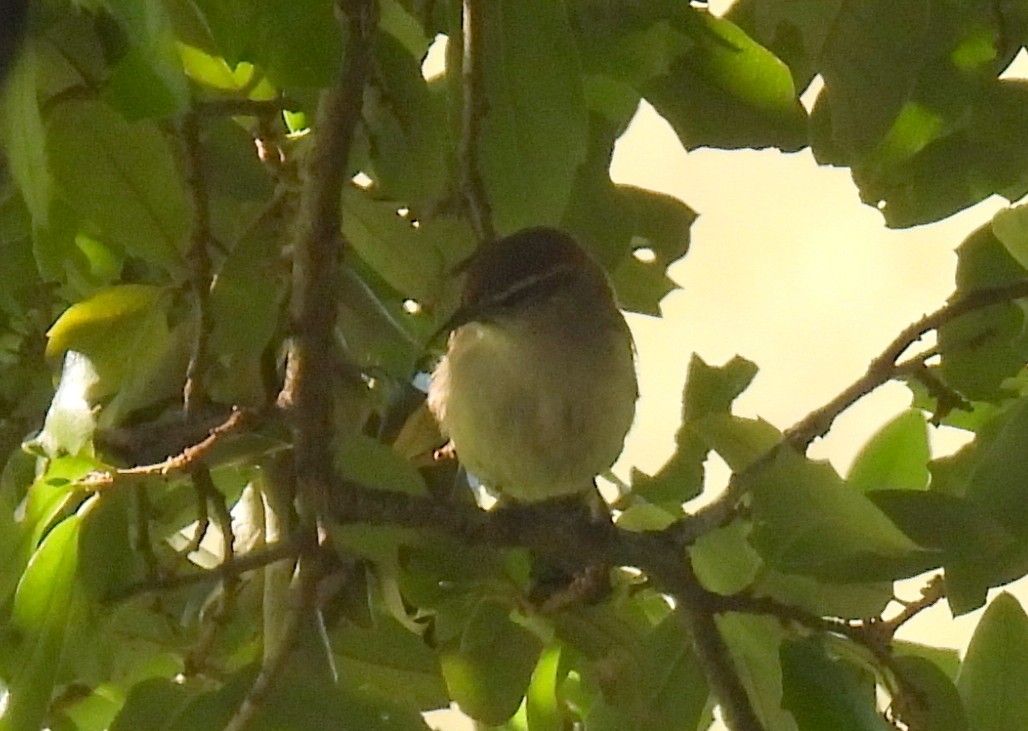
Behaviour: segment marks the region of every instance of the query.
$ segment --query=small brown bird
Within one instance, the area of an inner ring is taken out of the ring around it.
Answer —
[[[553,228],[530,228],[484,245],[465,266],[461,306],[448,325],[451,330],[446,354],[434,372],[427,402],[464,466],[497,495],[525,503],[590,491],[595,476],[609,468],[619,455],[634,415],[637,390],[632,339],[604,271],[572,237]]]

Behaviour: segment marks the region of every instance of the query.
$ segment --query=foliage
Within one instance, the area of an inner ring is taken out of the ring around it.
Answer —
[[[655,476],[636,472],[617,506],[618,529],[596,530],[575,518],[483,513],[453,483],[451,467],[425,458],[437,444],[410,385],[440,348],[433,334],[452,309],[454,269],[475,247],[474,207],[486,202],[499,233],[541,223],[572,231],[608,270],[624,307],[653,315],[672,286],[665,269],[686,253],[693,212],[676,199],[610,181],[612,147],[644,99],[670,123],[684,147],[811,149],[822,163],[850,167],[861,198],[897,227],[936,221],[997,192],[1014,202],[1028,191],[1028,89],[999,76],[1028,39],[1028,9],[1019,1],[739,0],[723,18],[680,0],[494,0],[463,3],[483,39],[464,55],[461,3],[424,0],[204,0],[37,2],[19,60],[6,82],[0,120],[4,164],[0,187],[0,676],[7,693],[0,730],[425,728],[421,713],[454,703],[486,724],[508,729],[705,729],[716,703],[736,729],[1027,729],[1028,617],[1009,594],[992,599],[965,657],[892,639],[901,623],[944,596],[956,614],[985,605],[989,590],[1028,574],[1028,208],[1012,206],[961,244],[956,288],[950,304],[900,334],[853,386],[789,431],[731,413],[757,368],[739,357],[720,368],[692,359],[675,454]],[[333,341],[312,357],[324,367],[313,397],[332,421],[320,446],[335,464],[324,550],[306,543],[308,463],[293,451],[314,431],[283,397],[284,362],[311,325],[302,308],[308,230],[319,222],[342,234],[346,251],[319,291]],[[909,384],[914,404],[870,439],[847,477],[805,457],[806,446],[854,401],[891,378]],[[357,130],[327,162],[346,177],[334,217],[312,217],[304,202],[327,187],[317,162],[339,119],[328,114],[335,89]],[[715,452],[734,472],[721,497],[702,510],[687,504],[705,490],[704,461]],[[963,428],[971,441],[952,457],[930,458],[926,421]],[[921,600],[886,618],[895,580],[937,572]],[[600,596],[576,596],[577,577],[545,590],[544,573],[585,575],[603,558]],[[425,79],[421,65],[432,44],[447,40],[445,73]],[[825,81],[809,116],[797,98],[817,76]],[[477,121],[461,113],[480,92]],[[916,349],[930,331],[937,345]]]

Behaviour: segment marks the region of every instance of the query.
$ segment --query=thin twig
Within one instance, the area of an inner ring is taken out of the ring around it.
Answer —
[[[496,237],[491,215],[491,209],[480,168],[479,143],[482,122],[487,112],[483,74],[484,51],[483,46],[484,26],[482,12],[483,3],[479,0],[462,0],[462,15],[462,125],[458,149],[461,193],[473,228],[479,241],[489,241]]]
[[[283,560],[295,558],[300,552],[300,543],[293,541],[280,541],[238,556],[213,568],[189,573],[155,577],[126,586],[111,597],[115,600],[123,600],[142,594],[166,591],[198,584],[238,577],[243,574]]]
[[[932,577],[921,590],[921,597],[917,600],[905,603],[903,610],[895,617],[874,623],[886,632],[889,639],[895,636],[896,632],[905,624],[922,612],[933,606],[946,597],[946,590],[944,577],[940,574]]]
[[[906,365],[896,363],[904,352],[924,335],[968,313],[1001,303],[1028,296],[1028,279],[1006,285],[977,291],[953,301],[905,328],[871,361],[864,374],[826,404],[813,411],[785,432],[780,441],[743,470],[733,475],[722,494],[674,528],[683,543],[691,543],[699,536],[726,522],[733,513],[738,502],[750,489],[756,477],[783,451],[788,449],[803,453],[814,439],[825,434],[840,414],[856,402],[899,374]]]
[[[219,442],[229,436],[250,427],[258,417],[257,412],[245,409],[234,409],[226,420],[210,430],[208,436],[197,444],[187,447],[178,454],[158,463],[108,471],[99,471],[92,473],[80,484],[89,489],[100,490],[112,487],[119,483],[136,484],[142,479],[157,476],[166,478],[180,475],[189,471],[207,457]]]
[[[209,506],[206,497],[201,489],[195,482],[193,484],[196,501],[196,527],[190,540],[178,553],[182,556],[187,556],[200,548],[210,526],[209,511]]]
[[[191,242],[187,258],[189,269],[189,281],[193,301],[195,334],[183,389],[183,410],[187,418],[197,412],[206,402],[206,394],[203,381],[207,356],[207,341],[212,325],[210,317],[209,297],[212,280],[212,266],[210,254],[211,235],[209,201],[209,193],[205,174],[199,120],[199,116],[193,111],[184,116],[181,132],[186,157],[187,185],[191,192],[193,207],[193,216]]]
[[[320,571],[302,571],[302,562],[308,559],[301,558],[301,564],[297,569],[291,593],[298,602],[286,616],[286,626],[283,632],[284,640],[271,658],[265,658],[258,675],[239,708],[225,726],[223,731],[244,731],[260,713],[273,688],[296,648],[304,622],[312,620],[316,611],[317,588]]]

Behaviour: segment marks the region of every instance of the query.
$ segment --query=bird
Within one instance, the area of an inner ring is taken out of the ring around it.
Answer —
[[[605,271],[571,235],[551,227],[533,227],[487,242],[460,267],[463,278],[459,308],[442,329],[449,332],[446,351],[432,373],[427,403],[462,465],[502,502],[536,503],[595,490],[595,477],[609,468],[619,456],[633,420],[638,393],[633,340]]]

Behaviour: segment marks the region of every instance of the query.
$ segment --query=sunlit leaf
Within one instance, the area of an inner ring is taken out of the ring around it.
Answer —
[[[12,621],[21,634],[22,660],[8,684],[9,699],[5,711],[0,719],[0,728],[4,731],[27,731],[41,728],[61,666],[63,648],[68,639],[68,633],[76,631],[73,623],[80,606],[75,587],[80,519],[74,516],[63,521],[51,531],[33,555],[17,588],[12,611]]]
[[[1012,595],[1004,593],[996,597],[982,616],[972,638],[957,680],[957,686],[969,719],[977,731],[1016,731],[1028,729],[1028,677],[1021,670],[1028,665],[1028,617]]]
[[[927,487],[929,475],[927,465],[930,455],[926,420],[921,411],[910,410],[901,414],[880,429],[862,448],[855,459],[847,476],[847,484],[863,491],[888,488],[918,490]]]
[[[452,698],[471,717],[493,724],[502,723],[512,716],[521,704],[542,649],[540,640],[528,630],[510,619],[510,608],[491,602],[482,602],[471,617],[458,641],[449,643],[442,651],[439,659],[445,681]]]
[[[99,377],[99,384],[91,395],[96,398],[132,384],[132,380],[144,377],[152,367],[157,366],[169,339],[166,321],[166,310],[171,302],[165,289],[147,285],[125,284],[108,288],[66,310],[48,332],[47,355],[53,357],[65,351],[76,351],[86,356]]]
[[[836,579],[880,580],[912,575],[922,570],[924,561],[931,555],[907,537],[864,495],[847,487],[827,463],[809,462],[784,451],[759,476],[752,492],[754,529],[752,542],[767,562],[780,570]]]

